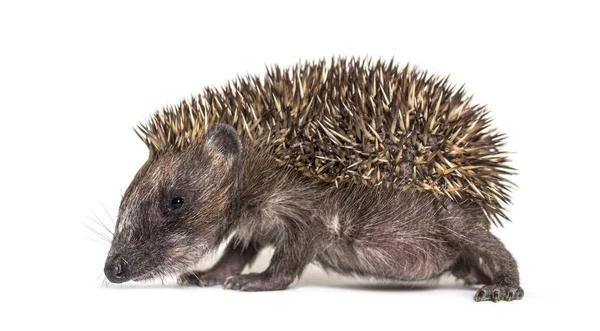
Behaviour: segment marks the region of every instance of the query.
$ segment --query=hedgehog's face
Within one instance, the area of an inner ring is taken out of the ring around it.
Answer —
[[[106,261],[105,274],[111,282],[121,283],[130,280],[143,280],[166,274],[183,271],[197,263],[200,258],[212,248],[216,247],[223,238],[229,210],[236,185],[236,168],[240,164],[242,155],[242,145],[234,129],[223,124],[210,129],[203,142],[189,146],[180,151],[172,152],[154,153],[139,171],[125,193],[122,199],[112,245]]]

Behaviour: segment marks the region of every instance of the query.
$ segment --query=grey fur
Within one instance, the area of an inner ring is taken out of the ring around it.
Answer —
[[[221,284],[228,288],[250,291],[279,290],[288,287],[302,272],[307,265],[313,262],[340,274],[370,276],[382,279],[419,280],[434,278],[448,271],[470,283],[485,285],[475,295],[476,300],[506,300],[519,299],[523,296],[516,262],[500,241],[490,233],[481,208],[469,202],[460,203],[426,192],[408,189],[404,191],[352,182],[336,185],[305,176],[296,171],[278,165],[270,154],[239,137],[234,129],[222,124],[209,130],[204,139],[181,150],[153,153],[138,173],[123,197],[114,240],[106,263],[118,254],[125,259],[132,270],[131,279],[142,280],[162,274],[183,273],[178,280],[182,284],[212,285]],[[231,236],[231,241],[220,261],[209,271],[189,271],[200,258]],[[262,273],[240,274],[245,265],[252,263],[260,249],[272,245],[275,249],[269,267]],[[175,195],[186,198],[183,207],[174,211],[169,209],[168,204]]]

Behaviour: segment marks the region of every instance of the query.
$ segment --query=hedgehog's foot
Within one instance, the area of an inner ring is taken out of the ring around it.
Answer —
[[[224,283],[231,274],[225,270],[215,270],[203,271],[197,270],[182,274],[178,279],[178,285],[192,285],[204,287],[207,286],[212,286]]]
[[[183,285],[212,286],[219,284],[224,284],[227,279],[232,276],[241,273],[246,265],[250,264],[254,259],[261,248],[261,245],[253,242],[247,246],[239,246],[237,240],[231,240],[218,262],[212,267],[207,270],[201,271],[198,270],[185,273],[178,278],[178,284]]]
[[[474,298],[476,302],[485,301],[490,301],[497,302],[501,300],[509,301],[522,299],[524,295],[523,289],[519,286],[515,286],[503,285],[496,284],[494,285],[486,285],[480,288],[476,293]]]
[[[286,288],[293,282],[294,278],[282,275],[277,276],[269,275],[265,273],[250,273],[248,274],[242,274],[234,276],[228,278],[222,286],[226,289],[231,289],[245,291],[268,291],[281,290]]]

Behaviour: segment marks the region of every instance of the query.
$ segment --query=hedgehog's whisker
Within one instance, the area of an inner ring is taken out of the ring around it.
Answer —
[[[104,241],[97,240],[89,237],[87,237],[87,239],[101,244],[105,245],[110,247],[110,244],[108,242]]]
[[[100,226],[100,229],[107,232],[107,234],[103,234],[109,239],[110,242],[110,238],[114,237],[114,235],[113,233],[104,223],[92,218],[88,216],[87,218],[96,224],[96,225]]]
[[[90,208],[90,211],[95,218],[95,222],[102,227],[113,236],[114,236],[114,234],[98,216]],[[110,215],[109,216],[110,218]],[[112,218],[111,219],[112,221]]]
[[[100,203],[101,205],[111,221],[114,227],[115,225],[116,227],[116,224],[113,218],[109,212],[108,211],[104,204],[101,201]]]
[[[81,223],[81,224],[88,228],[91,231],[97,236],[101,239],[108,243],[111,243],[111,239],[105,234],[102,233],[88,225],[82,222]]]

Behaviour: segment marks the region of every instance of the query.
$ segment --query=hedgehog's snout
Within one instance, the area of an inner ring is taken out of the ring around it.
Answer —
[[[120,255],[116,255],[114,256],[109,256],[106,261],[105,265],[104,272],[109,281],[113,283],[122,283],[127,281],[131,279],[131,274],[128,262]]]

